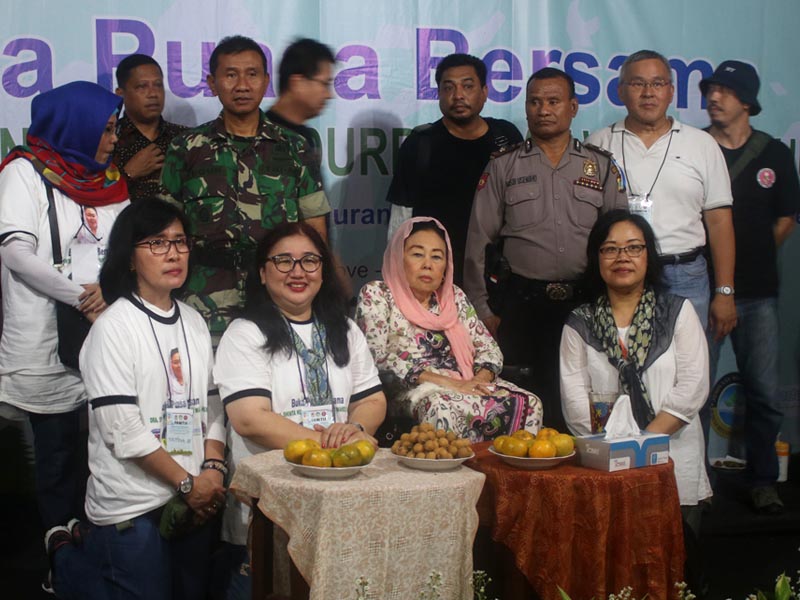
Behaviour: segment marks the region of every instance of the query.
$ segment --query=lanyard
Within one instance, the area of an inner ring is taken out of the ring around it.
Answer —
[[[307,374],[305,368],[301,365],[299,353],[295,347],[294,352],[296,362],[296,366],[301,387],[301,391],[304,400],[304,404],[308,406],[312,405],[309,400],[304,382],[304,373],[307,379]],[[330,384],[330,379],[327,355],[324,360],[326,381],[331,399],[331,405],[334,421],[336,421],[336,411],[335,402]],[[285,319],[288,328],[292,337],[296,339],[305,346],[305,344],[298,334],[293,328],[291,324]],[[315,321],[312,325],[312,346],[314,335],[313,330],[316,326]]]
[[[667,147],[657,173],[647,194],[646,197],[650,197],[666,161],[671,144],[672,138],[675,131],[671,128]],[[626,132],[623,128],[622,135],[622,154],[623,170],[628,173],[625,157],[625,138]],[[632,189],[632,180],[629,174],[628,175],[628,181]],[[635,193],[631,190],[634,196],[640,195]]]
[[[172,408],[172,390],[169,381],[169,374],[167,365],[164,358],[151,316],[148,314],[148,319],[156,346],[159,358],[161,360],[165,376],[167,383],[168,401],[165,408]],[[187,358],[189,377],[189,388],[187,397],[187,401],[192,398],[192,371],[191,356],[189,348],[184,324],[179,310],[177,304],[174,304],[176,312],[178,310],[178,319],[181,327]],[[143,301],[141,297],[137,297],[140,302],[144,305]]]

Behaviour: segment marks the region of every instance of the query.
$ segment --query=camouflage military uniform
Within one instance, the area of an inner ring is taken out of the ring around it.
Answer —
[[[256,245],[266,232],[278,224],[325,215],[330,211],[318,171],[308,166],[304,156],[307,148],[301,137],[276,126],[261,113],[258,131],[253,138],[236,137],[226,132],[222,116],[174,138],[166,154],[161,181],[168,198],[185,210],[196,245],[193,251],[194,267],[187,287],[186,301],[203,315],[213,335],[220,335],[244,303],[247,272],[252,269]]]

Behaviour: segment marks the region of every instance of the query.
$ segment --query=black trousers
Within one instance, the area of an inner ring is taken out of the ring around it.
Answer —
[[[516,277],[511,281],[504,297],[498,336],[499,343],[504,355],[504,365],[516,367],[529,367],[521,371],[517,369],[505,372],[504,376],[518,385],[535,393],[541,399],[543,406],[543,422],[545,426],[555,428],[562,433],[567,431],[561,408],[559,373],[559,346],[564,322],[571,311],[585,301],[581,295],[567,300],[552,300],[543,293],[525,284],[523,279]]]

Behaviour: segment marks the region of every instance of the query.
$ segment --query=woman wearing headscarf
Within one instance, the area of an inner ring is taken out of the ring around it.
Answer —
[[[356,319],[365,334],[387,391],[389,414],[393,416],[413,416],[417,422],[428,422],[474,441],[486,440],[521,429],[537,434],[542,420],[542,406],[538,397],[497,377],[502,369],[502,354],[497,344],[485,328],[463,291],[453,284],[453,256],[448,234],[439,221],[428,217],[418,217],[405,221],[392,238],[385,252],[382,270],[384,281],[370,282],[363,287],[359,295]]]
[[[0,166],[0,248],[3,313],[3,328],[0,340],[0,400],[28,413],[34,434],[37,499],[44,527],[49,529],[81,514],[85,465],[79,465],[79,413],[87,399],[78,369],[65,366],[59,358],[56,319],[56,300],[77,309],[91,322],[106,307],[96,280],[105,251],[106,238],[118,213],[127,205],[128,191],[116,168],[109,162],[116,141],[115,126],[122,99],[91,82],[73,82],[36,96],[31,104],[32,121],[26,139],[27,145],[14,148]],[[62,264],[54,264],[51,224],[59,236]],[[87,226],[87,208],[92,228]]]

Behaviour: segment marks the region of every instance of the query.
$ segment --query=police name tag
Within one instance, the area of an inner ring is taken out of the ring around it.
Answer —
[[[329,404],[320,406],[306,406],[301,408],[302,424],[305,428],[313,429],[314,425],[318,424],[326,428],[335,423],[335,416],[333,407]]]
[[[637,214],[643,217],[648,223],[652,225],[652,212],[653,202],[649,194],[631,194],[628,199],[629,207],[629,211],[633,214]]]
[[[193,411],[189,409],[180,409],[168,408],[166,411],[166,450],[172,455],[191,455],[193,448]]]

